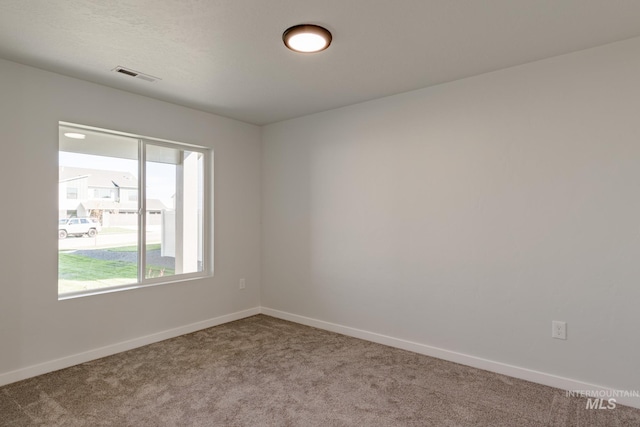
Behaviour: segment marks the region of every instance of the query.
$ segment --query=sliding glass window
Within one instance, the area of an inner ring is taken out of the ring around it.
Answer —
[[[201,277],[210,273],[209,247],[210,202],[209,197],[210,152],[205,148],[157,140],[70,124],[61,123],[59,127],[59,164],[58,295],[63,298]]]

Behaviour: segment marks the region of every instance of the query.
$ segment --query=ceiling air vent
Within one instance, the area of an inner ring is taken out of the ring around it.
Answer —
[[[128,76],[143,80],[149,82],[154,82],[161,79],[153,76],[136,71],[120,66],[116,66],[112,71]]]

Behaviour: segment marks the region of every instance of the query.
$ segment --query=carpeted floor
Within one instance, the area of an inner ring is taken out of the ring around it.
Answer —
[[[460,365],[264,316],[258,315],[5,386],[0,388],[0,426],[11,426],[361,426],[640,426],[640,410],[620,406],[612,410],[586,410],[586,400],[566,397],[563,391]]]

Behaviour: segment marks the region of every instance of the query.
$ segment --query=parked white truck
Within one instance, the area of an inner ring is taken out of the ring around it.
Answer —
[[[96,236],[101,230],[101,225],[95,218],[67,218],[59,220],[59,239],[64,239],[70,235],[81,236],[86,235],[90,237]]]

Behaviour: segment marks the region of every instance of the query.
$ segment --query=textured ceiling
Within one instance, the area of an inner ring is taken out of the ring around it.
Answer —
[[[640,35],[640,1],[601,0],[321,0],[69,0],[0,0],[0,57],[26,64],[256,124],[265,124],[445,82]],[[333,32],[333,43],[327,51],[311,55],[294,54],[283,46],[280,35],[286,28],[299,23],[321,24]],[[159,77],[161,81],[151,83],[118,74],[110,70],[119,65]]]

